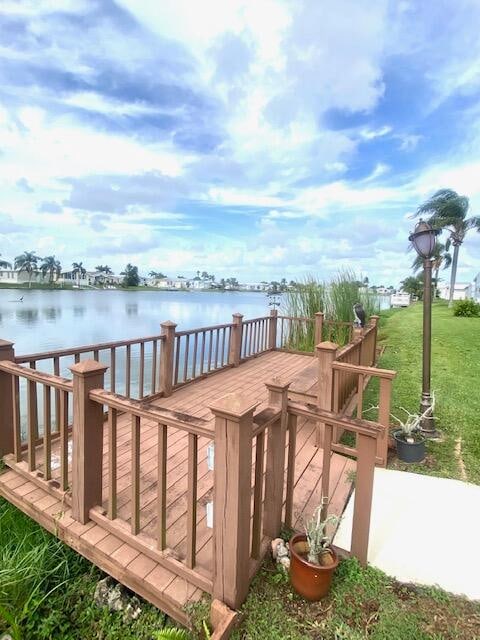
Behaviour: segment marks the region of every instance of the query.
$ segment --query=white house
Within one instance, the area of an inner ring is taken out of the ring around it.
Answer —
[[[243,283],[239,285],[240,290],[253,291],[268,291],[270,287],[270,284],[265,282],[260,282],[262,283]]]
[[[480,302],[480,271],[474,279],[473,284],[473,296],[476,301]]]
[[[472,285],[468,283],[456,283],[454,287],[453,300],[463,300],[472,298]],[[444,283],[439,286],[439,295],[441,299],[449,300],[450,296],[450,284]]]
[[[33,283],[39,283],[48,282],[48,277],[46,280],[40,271],[36,271],[32,273],[31,280],[27,271],[23,270],[22,271],[13,269],[3,268],[5,269],[0,269],[0,283],[11,284],[25,284],[30,281]]]

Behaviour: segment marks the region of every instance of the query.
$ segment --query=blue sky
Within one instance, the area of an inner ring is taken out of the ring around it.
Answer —
[[[89,267],[104,262],[118,270],[131,261],[143,271],[161,270],[171,275],[190,275],[198,269],[246,280],[295,279],[311,273],[326,278],[340,267],[352,268],[379,284],[395,284],[408,274],[411,256],[405,253],[412,211],[439,187],[451,187],[471,198],[472,214],[480,211],[480,3],[476,0],[385,1],[357,0],[161,0],[3,0],[0,10],[0,251],[7,259],[26,249],[59,256],[66,265],[80,259]],[[480,234],[471,234],[461,251],[459,280],[468,282],[480,269]]]

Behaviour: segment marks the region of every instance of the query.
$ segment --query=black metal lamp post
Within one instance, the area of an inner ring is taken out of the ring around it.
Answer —
[[[423,315],[423,358],[422,381],[422,394],[419,413],[424,414],[431,408],[432,402],[430,385],[431,371],[431,318],[432,296],[432,258],[436,241],[436,236],[441,232],[431,227],[427,222],[420,220],[409,238],[419,256],[423,257],[424,272]],[[435,427],[434,418],[431,411],[422,417],[421,430],[425,437],[433,438],[439,435]]]

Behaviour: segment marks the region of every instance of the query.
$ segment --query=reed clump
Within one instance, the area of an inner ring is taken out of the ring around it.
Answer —
[[[355,273],[349,270],[341,270],[328,282],[322,281],[312,276],[308,276],[298,283],[296,287],[285,294],[283,311],[285,315],[293,317],[310,318],[313,322],[296,323],[288,338],[288,347],[309,352],[314,349],[315,336],[313,320],[316,312],[320,311],[324,312],[324,327],[323,340],[328,339],[342,346],[348,343],[350,335],[350,327],[339,323],[351,323],[354,319],[353,306],[359,302],[364,306],[367,319],[372,315],[379,313],[380,307],[378,297],[371,292],[363,288]]]

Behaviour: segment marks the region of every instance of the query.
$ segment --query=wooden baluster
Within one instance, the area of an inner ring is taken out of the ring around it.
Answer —
[[[210,372],[211,368],[212,353],[212,349],[213,345],[212,342],[213,334],[212,330],[210,330],[209,335],[209,339],[208,358],[208,372]]]
[[[108,510],[107,514],[108,518],[112,520],[117,517],[117,410],[110,407],[108,411],[108,473],[109,481]]]
[[[186,382],[188,378],[188,369],[189,347],[189,339],[190,337],[188,333],[185,337],[185,347],[183,373],[183,382]]]
[[[196,533],[197,511],[197,485],[198,463],[198,435],[190,433],[188,435],[188,461],[187,514],[187,546],[186,563],[189,568],[193,569],[196,563]]]
[[[83,524],[89,521],[89,514],[92,507],[102,504],[103,442],[103,428],[104,418],[102,405],[90,399],[90,392],[94,389],[104,389],[104,375],[107,367],[93,360],[85,360],[70,368],[73,375],[73,428],[72,439],[74,443],[72,462],[72,517]],[[61,431],[61,438],[62,484],[66,486],[68,481],[68,391],[61,391],[63,417]]]
[[[99,354],[99,350],[97,349],[95,349],[93,353],[93,359],[98,362],[100,361]]]
[[[285,523],[287,527],[293,527],[293,501],[294,493],[295,471],[296,446],[297,430],[297,416],[290,414],[288,416],[288,428],[289,438],[288,453],[287,476],[286,496],[285,517]]]
[[[363,404],[364,384],[365,378],[364,374],[359,374],[358,377],[357,400],[357,418],[361,419],[363,412]]]
[[[27,431],[28,453],[28,470],[31,472],[36,469],[36,443],[38,435],[37,393],[37,383],[28,379],[27,384]]]
[[[60,486],[62,491],[67,491],[68,487],[68,402],[69,400],[67,391],[62,390],[60,397],[60,444],[59,442],[60,450]]]
[[[126,347],[126,355],[125,378],[125,394],[127,398],[130,398],[131,384],[131,346],[129,343]]]
[[[80,353],[75,353],[74,356],[74,363],[77,364],[80,362]]]
[[[60,398],[60,393],[61,393],[59,389],[55,389],[55,429],[57,433],[60,431],[60,419],[61,415]],[[54,375],[60,376],[60,358],[55,356],[53,360],[54,366]]]
[[[131,448],[131,475],[132,479],[131,496],[131,531],[132,535],[137,535],[140,530],[140,425],[141,421],[139,416],[132,415]]]
[[[330,490],[329,486],[330,480],[330,469],[332,449],[333,429],[331,424],[326,423],[324,426],[323,451],[322,473],[321,484],[322,489],[321,516],[322,520],[325,520],[328,514],[328,502],[330,498]]]
[[[377,440],[377,456],[380,460],[380,465],[386,467],[388,455],[388,443],[390,419],[391,398],[392,386],[392,379],[390,378],[381,377],[379,384],[379,404],[378,421],[384,428],[384,432]]]
[[[198,346],[198,332],[195,332],[194,337],[193,359],[192,366],[192,379],[196,379],[197,356]]]
[[[267,460],[265,483],[265,504],[264,531],[266,535],[272,538],[277,537],[281,528],[282,516],[286,448],[286,435],[288,423],[287,407],[288,403],[288,390],[290,383],[284,383],[274,378],[270,383],[266,383],[269,395],[269,405],[281,409],[280,418],[268,427]]]
[[[201,359],[200,357],[200,375],[202,376],[204,372],[205,351],[206,332],[204,330],[202,333]]]
[[[174,377],[174,384],[175,386],[178,382],[179,378],[179,362],[180,354],[181,340],[181,336],[176,336],[175,341],[175,354]]]
[[[51,479],[51,387],[47,385],[43,385],[44,425],[43,444],[44,466],[44,477],[47,481]]]
[[[12,375],[12,393],[13,415],[14,437],[14,449],[15,461],[19,463],[22,459],[21,438],[21,417],[20,398],[19,379],[17,375]]]
[[[142,341],[140,344],[140,351],[139,374],[139,399],[142,399],[144,396],[144,382],[145,360],[145,343]]]
[[[247,357],[252,355],[253,351],[252,350],[252,341],[254,329],[254,323],[249,323],[248,327],[249,333],[249,345],[247,354]]]
[[[219,352],[220,336],[220,330],[216,329],[218,330],[215,330],[215,362],[214,369],[218,369],[218,356]]]
[[[158,469],[157,492],[157,525],[158,529],[157,542],[159,550],[162,551],[166,548],[166,511],[167,489],[167,425],[158,424],[158,458],[157,463]]]
[[[153,396],[156,392],[156,383],[157,361],[157,349],[158,341],[153,339],[152,344],[152,354],[151,377],[151,388],[150,392]]]
[[[315,330],[314,347],[323,341],[323,334],[324,316],[324,312],[315,312]]]
[[[278,309],[271,309],[270,314],[268,329],[268,349],[273,350],[277,348],[277,338],[278,316]]]
[[[116,387],[116,349],[114,346],[110,351],[110,389],[112,393],[115,393]]]
[[[256,438],[255,474],[254,493],[253,519],[252,534],[252,541],[251,556],[255,559],[259,559],[261,546],[262,535],[263,495],[264,454],[265,448],[265,431],[261,431]]]
[[[223,367],[225,362],[225,350],[226,336],[226,332],[227,328],[225,327],[223,328],[222,339],[221,358],[221,367]]]
[[[15,383],[11,383],[14,378],[8,373],[0,371],[0,458],[15,451],[15,434],[14,421],[15,399]],[[8,361],[13,362],[15,358],[13,343],[5,340],[0,340],[0,361]],[[16,455],[19,455],[17,450]]]

